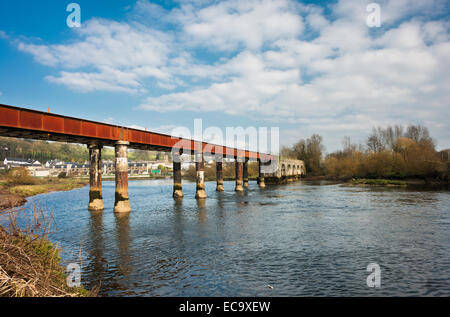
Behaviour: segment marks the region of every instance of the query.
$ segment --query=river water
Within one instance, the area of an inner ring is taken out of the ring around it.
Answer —
[[[150,181],[130,181],[129,188],[132,214],[118,216],[113,213],[114,195],[114,182],[104,182],[103,189],[105,212],[88,212],[88,187],[72,191],[47,194],[30,199],[28,205],[32,202],[54,214],[57,231],[51,235],[51,240],[58,243],[64,251],[62,255],[65,263],[82,263],[82,283],[89,288],[101,282],[100,296],[385,296],[450,296],[450,191],[440,190],[429,191],[392,188],[365,188],[300,182],[260,189],[254,182],[244,194],[235,194],[233,182],[225,182],[225,193],[215,193],[215,183],[206,183],[208,199],[202,202],[195,201],[195,183],[184,183],[185,198],[180,202],[172,199],[172,184],[170,180]],[[381,269],[381,288],[369,288],[366,284],[368,263],[377,263]]]

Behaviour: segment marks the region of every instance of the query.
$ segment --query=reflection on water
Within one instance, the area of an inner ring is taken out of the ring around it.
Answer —
[[[251,184],[249,190],[240,194],[234,193],[234,182],[225,182],[225,192],[216,193],[214,183],[208,183],[206,187],[208,196],[206,200],[195,200],[195,184],[184,184],[185,199],[172,200],[172,181],[130,181],[130,199],[133,211],[130,215],[117,215],[113,214],[114,182],[104,182],[104,202],[107,209],[103,212],[91,212],[87,211],[88,188],[39,196],[33,199],[53,212],[59,230],[50,237],[63,248],[63,257],[66,262],[82,262],[84,284],[89,288],[101,283],[101,296],[272,296],[421,295],[450,296],[450,199],[448,191],[424,191],[400,189],[343,187],[333,184],[296,183],[259,189],[256,184]],[[382,289],[371,289],[366,286],[367,264],[377,262],[382,268]]]

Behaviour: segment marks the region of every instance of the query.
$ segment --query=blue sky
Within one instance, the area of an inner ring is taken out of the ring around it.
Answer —
[[[72,1],[54,0],[17,0],[0,2],[0,103],[44,110],[50,107],[52,112],[122,125],[151,129],[167,133],[177,126],[193,127],[194,118],[202,118],[204,126],[233,127],[280,127],[281,143],[287,146],[316,132],[323,136],[328,152],[340,148],[343,136],[350,136],[354,142],[363,142],[374,125],[421,123],[426,125],[437,140],[439,149],[450,147],[450,133],[448,128],[450,80],[449,2],[441,0],[380,0],[382,24],[381,28],[369,28],[366,23],[368,1],[352,0],[325,1],[263,0],[239,1],[235,0],[217,1],[78,0],[81,10],[81,28],[68,28],[66,6]]]

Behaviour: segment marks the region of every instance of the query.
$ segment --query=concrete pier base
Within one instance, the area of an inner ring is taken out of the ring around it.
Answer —
[[[262,164],[261,160],[258,160],[259,171],[258,184],[260,188],[264,188],[266,187],[265,180],[265,176],[263,170],[263,162]]]
[[[249,159],[247,157],[243,163],[243,186],[244,188],[248,188],[249,187],[248,164]]]
[[[99,211],[104,210],[104,206],[102,196],[102,174],[101,149],[102,147],[96,144],[92,144],[88,146],[89,150],[89,155],[90,167],[89,172],[90,178],[90,182],[89,203],[88,210],[93,211]]]
[[[204,161],[203,154],[203,153],[196,153],[195,155],[195,159],[197,178],[196,199],[206,199],[207,197],[205,189]]]
[[[116,163],[115,161],[116,176],[115,174],[116,180],[115,201],[114,212],[117,213],[126,213],[131,212],[131,208],[129,200],[128,189],[128,147],[129,143],[124,141],[120,141],[116,143],[115,149]]]
[[[182,189],[182,185],[181,164],[181,157],[182,153],[181,151],[177,151],[173,156],[173,177],[174,183],[173,198],[182,198],[184,197]]]
[[[236,158],[236,165],[235,169],[236,173],[236,184],[235,191],[238,192],[242,192],[244,191],[243,184],[243,163],[242,163],[240,158]]]
[[[223,162],[221,158],[216,158],[216,174],[217,184],[216,191],[221,192],[225,191],[224,190],[223,181]]]

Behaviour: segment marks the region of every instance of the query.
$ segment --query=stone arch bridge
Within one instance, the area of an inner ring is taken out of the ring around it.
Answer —
[[[275,168],[276,172],[269,173],[265,173],[265,179],[266,183],[280,183],[298,180],[300,178],[306,175],[306,169],[305,165],[303,161],[299,160],[290,159],[280,157],[276,163]]]

